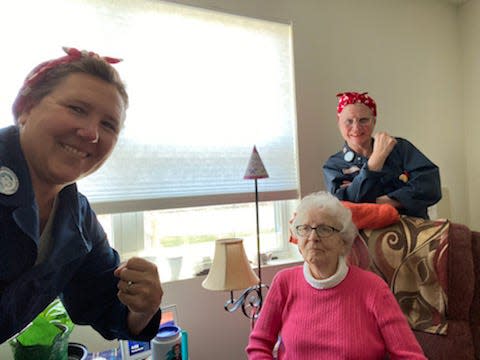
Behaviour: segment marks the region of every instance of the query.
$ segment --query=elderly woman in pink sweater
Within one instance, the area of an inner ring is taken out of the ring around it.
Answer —
[[[246,350],[250,360],[273,359],[273,349],[279,338],[278,360],[296,359],[303,360],[313,359],[332,360],[345,359],[366,360],[383,359],[388,355],[390,359],[426,359],[398,304],[386,283],[375,274],[347,264],[345,259],[358,232],[352,222],[350,210],[343,207],[337,198],[326,192],[319,192],[304,197],[298,206],[292,229],[298,238],[299,249],[305,261],[303,265],[285,269],[276,274],[266,298],[263,308],[252,332]]]

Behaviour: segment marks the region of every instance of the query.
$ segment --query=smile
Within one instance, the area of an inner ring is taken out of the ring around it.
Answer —
[[[78,157],[85,158],[86,158],[90,155],[88,153],[81,151],[75,148],[65,144],[61,144],[62,148],[68,152]]]

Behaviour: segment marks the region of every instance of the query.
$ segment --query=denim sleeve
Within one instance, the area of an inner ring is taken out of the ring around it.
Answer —
[[[160,309],[146,328],[138,336],[134,336],[128,331],[127,320],[128,308],[120,302],[117,296],[118,290],[117,286],[118,280],[114,275],[114,271],[119,264],[119,254],[109,246],[106,235],[98,221],[95,214],[88,204],[86,204],[82,226],[84,236],[92,245],[91,250],[84,260],[73,278],[62,293],[61,298],[68,312],[75,323],[83,325],[90,325],[106,339],[130,339],[148,341],[157,334],[161,314]]]
[[[384,189],[380,180],[384,174],[384,172],[369,171],[366,162],[357,174],[353,177],[350,175],[345,175],[342,170],[346,166],[342,166],[341,160],[331,157],[325,164],[323,167],[323,172],[325,185],[328,191],[336,196],[340,200],[358,203],[374,203],[377,197],[384,193]],[[350,185],[343,187],[341,186],[344,181],[351,181]]]
[[[424,214],[426,217],[426,209],[440,200],[442,196],[441,191],[441,186],[439,168],[412,144],[404,139],[399,139],[398,148],[398,152],[401,154],[404,168],[408,173],[408,180],[404,186],[388,193],[388,196],[397,200],[402,204],[406,211],[404,212],[408,215]]]

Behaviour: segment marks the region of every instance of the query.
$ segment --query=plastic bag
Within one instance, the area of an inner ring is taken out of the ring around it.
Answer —
[[[32,321],[33,322],[10,342],[15,360],[68,360],[68,338],[73,329],[74,325],[60,300],[56,299]]]

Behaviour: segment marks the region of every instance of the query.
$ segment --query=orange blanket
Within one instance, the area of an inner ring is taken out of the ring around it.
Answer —
[[[343,205],[351,210],[352,214],[352,220],[359,230],[362,229],[376,229],[391,225],[399,220],[400,216],[396,208],[388,204],[364,203],[354,203],[346,201],[342,201]]]

